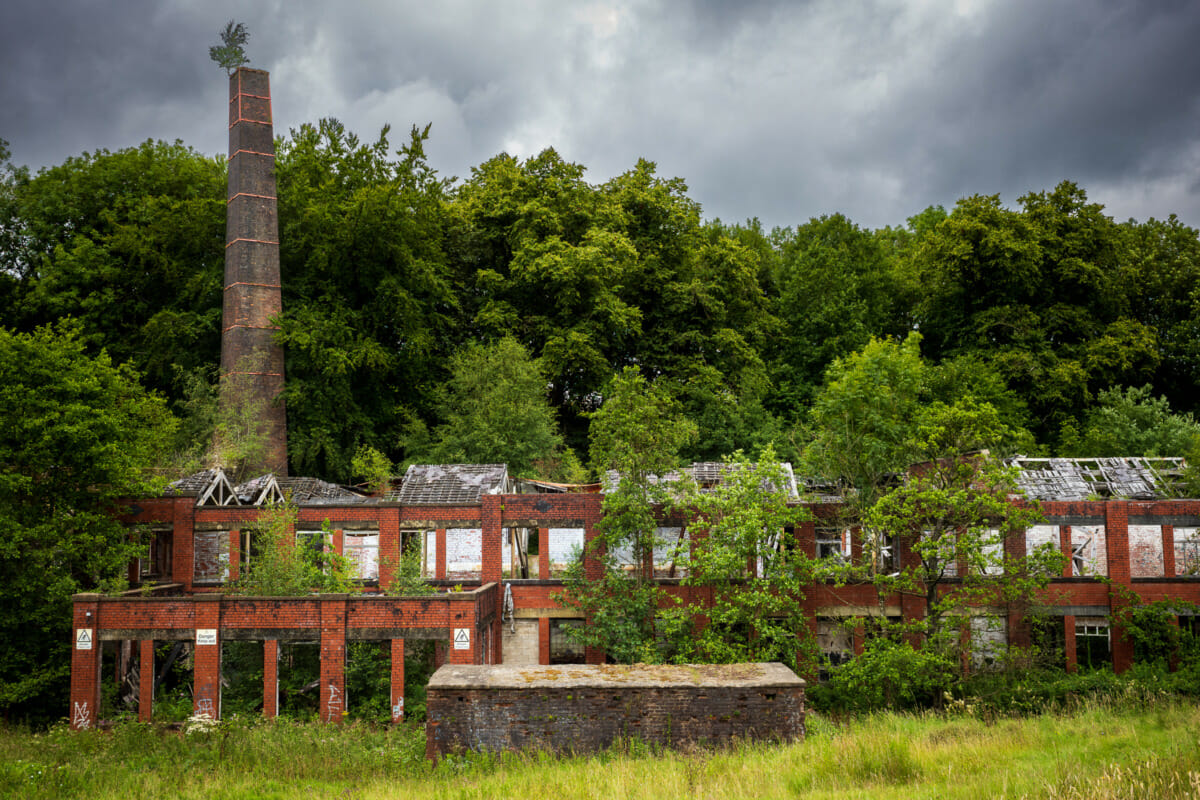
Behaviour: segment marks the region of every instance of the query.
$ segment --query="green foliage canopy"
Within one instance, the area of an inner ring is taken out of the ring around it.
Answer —
[[[0,601],[5,611],[0,617],[0,708],[11,718],[58,716],[70,667],[70,597],[77,592],[105,590],[120,586],[130,560],[140,554],[139,536],[118,521],[123,499],[151,494],[162,486],[149,473],[175,426],[162,399],[144,391],[131,367],[114,365],[108,355],[88,356],[77,325],[67,323],[22,334],[0,328]]]

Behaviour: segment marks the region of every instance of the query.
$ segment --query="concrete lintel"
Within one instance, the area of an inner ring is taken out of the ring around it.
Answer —
[[[346,634],[347,640],[360,641],[400,639],[443,640],[450,640],[450,630],[446,628],[352,628],[347,630]]]

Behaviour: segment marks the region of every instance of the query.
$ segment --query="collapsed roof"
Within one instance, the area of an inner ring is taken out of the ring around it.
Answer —
[[[1006,463],[1017,468],[1017,484],[1027,497],[1038,500],[1059,501],[1117,498],[1148,500],[1174,496],[1172,488],[1183,467],[1183,458],[1112,457],[1108,458],[1030,458],[1020,456],[1006,459]]]
[[[388,492],[383,501],[413,505],[462,504],[475,504],[481,502],[483,494],[502,494],[512,490],[506,464],[449,464],[445,465],[412,465],[408,468],[401,486]]]

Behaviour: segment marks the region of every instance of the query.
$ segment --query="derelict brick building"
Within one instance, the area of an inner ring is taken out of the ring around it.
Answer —
[[[281,641],[320,641],[322,718],[338,722],[345,707],[344,654],[347,640],[390,640],[393,657],[393,717],[403,714],[403,651],[405,639],[436,639],[441,662],[466,665],[604,663],[604,652],[575,650],[562,630],[585,621],[552,599],[563,587],[560,575],[572,556],[594,538],[603,496],[595,492],[565,492],[550,484],[512,482],[504,465],[433,465],[411,467],[400,487],[374,498],[313,479],[264,477],[235,487],[217,470],[178,482],[164,497],[139,500],[131,520],[154,531],[149,556],[130,569],[132,579],[146,588],[146,596],[77,595],[74,604],[75,645],[72,667],[72,722],[77,728],[93,724],[99,697],[100,646],[109,641],[136,642],[142,654],[141,717],[150,719],[154,642],[186,641],[195,649],[194,702],[197,713],[220,714],[219,652],[223,640],[262,641],[265,653],[264,712],[277,711],[277,679],[272,667]],[[1200,500],[1164,498],[1156,477],[1163,462],[1117,458],[1098,462],[1019,460],[1026,492],[1043,497],[1044,524],[1005,533],[1002,546],[1007,555],[1022,556],[1048,541],[1067,555],[1064,573],[1050,584],[1042,599],[1053,623],[1042,634],[1063,651],[1066,666],[1108,660],[1117,671],[1130,667],[1134,654],[1111,613],[1135,595],[1143,602],[1174,599],[1200,603]],[[358,585],[357,593],[289,598],[247,598],[222,593],[252,549],[242,526],[256,518],[262,505],[287,493],[298,506],[297,547],[318,541],[352,561]],[[845,633],[844,619],[880,614],[874,587],[819,585],[808,590],[809,627],[833,662],[863,649],[863,633]],[[811,558],[865,559],[861,541],[834,521],[835,503],[813,503],[815,518],[787,534]],[[662,543],[644,563],[672,593],[689,592],[669,554],[679,541],[692,546],[686,519],[665,519],[658,533]],[[438,593],[424,597],[388,597],[381,592],[393,579],[402,550],[420,554],[421,570]],[[1001,624],[972,631],[985,653],[987,641],[1028,643],[1032,634],[1023,622],[1024,608],[994,608]],[[920,598],[897,595],[884,605],[888,616],[918,619],[925,612]],[[695,475],[720,475],[717,464],[693,465]],[[915,555],[902,547],[896,555],[904,564]]]
[[[405,640],[436,640],[441,662],[460,665],[604,663],[604,652],[574,649],[564,629],[586,622],[555,601],[567,563],[594,539],[603,496],[546,483],[512,481],[504,464],[412,466],[396,489],[376,498],[315,479],[287,477],[282,351],[273,339],[273,318],[281,309],[271,109],[267,73],[242,68],[231,77],[227,253],[222,348],[223,402],[265,412],[271,447],[259,478],[236,486],[217,468],[177,481],[162,497],[138,499],[127,520],[150,530],[150,552],[129,571],[138,596],[77,595],[74,600],[70,715],[76,729],[95,725],[100,701],[102,647],[120,641],[122,657],[139,659],[141,719],[152,718],[155,642],[186,642],[193,655],[193,705],[195,713],[221,716],[220,654],[222,641],[258,641],[264,649],[263,710],[269,716],[278,713],[278,654],[281,641],[320,642],[320,716],[339,722],[347,706],[344,657],[348,640],[390,642],[393,720],[403,717]],[[1200,500],[1168,499],[1161,470],[1178,466],[1178,461],[1145,459],[1057,460],[1018,460],[1026,494],[1043,500],[1044,525],[1004,532],[1001,546],[1007,555],[1023,556],[1047,542],[1061,549],[1068,565],[1041,598],[1052,614],[1046,634],[1063,652],[1066,666],[1108,659],[1118,671],[1131,665],[1133,652],[1111,615],[1127,598],[1200,600]],[[353,562],[357,584],[355,593],[284,598],[235,597],[222,593],[254,550],[246,530],[264,504],[287,497],[299,507],[295,546],[328,548]],[[864,632],[847,633],[846,618],[866,618],[880,611],[873,586],[817,585],[806,591],[809,628],[832,662],[863,650]],[[859,536],[837,521],[838,497],[811,503],[816,519],[784,533],[788,544],[815,558],[866,559]],[[676,546],[695,547],[685,518],[661,520],[660,543],[642,564],[626,564],[653,573],[672,593],[688,593],[671,555]],[[419,553],[422,573],[437,591],[421,598],[385,596],[402,553]],[[1023,608],[988,609],[1001,625],[981,626],[970,634],[985,641],[1028,643]],[[923,600],[909,596],[888,597],[882,613],[911,620],[924,616]],[[697,464],[690,469],[701,486],[721,480],[721,465]],[[902,547],[892,556],[907,564],[915,555]],[[585,559],[586,573],[598,577],[599,563]],[[792,499],[802,502],[793,477]]]

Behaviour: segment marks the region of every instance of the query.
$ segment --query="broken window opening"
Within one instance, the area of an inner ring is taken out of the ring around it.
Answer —
[[[834,527],[818,527],[815,532],[816,536],[816,559],[831,559],[843,561],[848,561],[850,556],[850,546],[848,531]]]
[[[1087,564],[1093,558],[1094,550],[1093,541],[1094,543],[1094,536],[1088,536],[1085,540],[1077,545],[1072,544],[1072,575],[1076,577],[1088,577]]]
[[[551,618],[550,623],[550,641],[549,664],[585,664],[585,648],[569,635],[568,630],[582,626],[584,620],[571,618]]]
[[[173,548],[173,528],[160,526],[151,528],[147,537],[147,554],[138,561],[138,572],[141,581],[146,582],[162,581],[170,579],[172,574]]]
[[[379,578],[379,536],[378,531],[345,531],[343,535],[343,556],[350,562],[350,577],[356,581],[369,582],[377,582]]]
[[[1110,626],[1108,620],[1096,619],[1081,621],[1077,620],[1075,629],[1076,643],[1076,662],[1078,667],[1086,669],[1094,669],[1111,666],[1111,651]]]
[[[1066,668],[1065,647],[1066,641],[1064,620],[1062,616],[1036,617],[1031,623],[1031,643],[1036,649],[1039,663],[1045,666],[1062,669]]]

